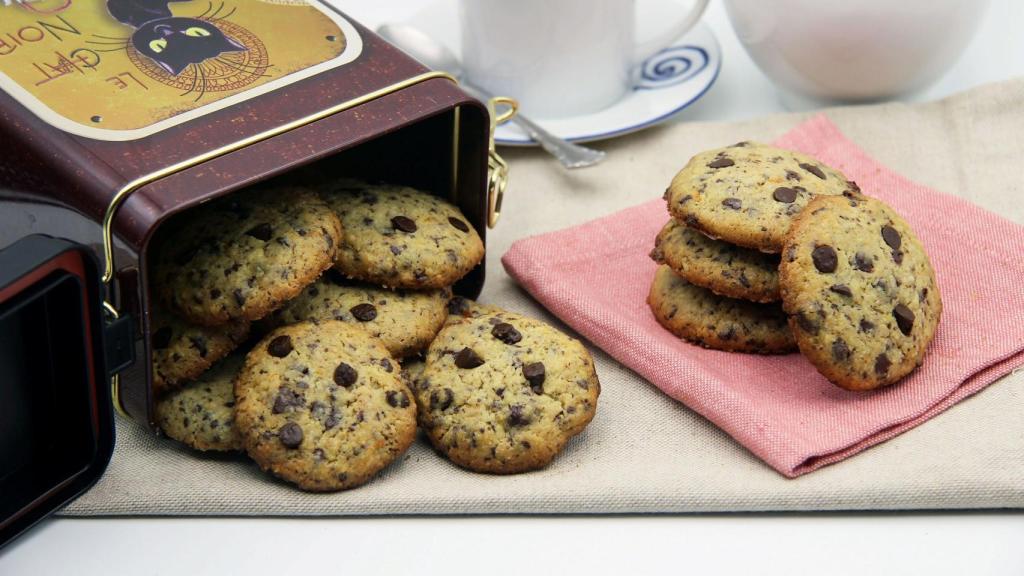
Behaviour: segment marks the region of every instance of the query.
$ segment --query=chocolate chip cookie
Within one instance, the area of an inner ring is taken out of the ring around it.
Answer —
[[[778,272],[779,256],[736,246],[720,240],[713,239],[672,219],[665,225],[656,238],[654,250],[650,254],[655,261],[669,266],[679,275],[691,283],[711,290],[720,295],[759,302],[779,301]]]
[[[314,319],[321,320],[333,319],[357,324],[382,341],[390,353],[397,358],[418,354],[426,349],[447,318],[447,304],[451,296],[450,288],[415,291],[393,291],[346,279],[335,270],[329,270],[318,281],[304,289],[300,295],[266,318],[266,324],[272,327]]]
[[[453,205],[429,193],[404,186],[365,184],[346,180],[321,187],[321,195],[337,213],[348,233],[337,254],[336,268],[347,276],[391,288],[419,289],[440,288],[451,285],[464,276],[483,259],[484,249],[481,238],[462,213]]]
[[[267,335],[249,354],[235,384],[236,422],[247,454],[265,470],[308,491],[332,491],[352,488],[368,481],[407,449],[414,439],[416,430],[416,407],[410,392],[403,382],[399,366],[381,342],[354,324],[331,320],[317,323],[307,322],[282,327]]]
[[[453,314],[428,350],[425,371],[415,382],[414,394],[419,408],[420,423],[434,447],[458,465],[475,471],[502,474],[516,473],[544,467],[559,453],[571,437],[581,432],[595,415],[600,386],[591,355],[580,342],[539,321],[501,310],[478,308],[472,315]]]
[[[921,364],[939,323],[942,305],[934,271],[922,245],[909,226],[892,208],[877,200],[860,195],[845,197],[824,197],[813,200],[796,220],[785,244],[780,271],[780,284],[784,306],[801,352],[833,383],[850,390],[868,390],[894,383]]]
[[[153,278],[160,295],[178,312],[194,323],[215,326],[234,321],[259,319],[295,296],[332,264],[342,237],[342,228],[333,211],[310,190],[286,186],[240,192],[200,207],[168,225],[170,229],[158,242]]]
[[[156,403],[156,421],[167,436],[200,451],[236,451],[242,448],[241,439],[234,425],[234,380],[245,360],[245,354],[238,353],[229,356],[195,381],[166,395]]]
[[[857,188],[842,173],[804,154],[752,142],[742,142],[733,146],[699,153],[675,176],[665,195],[670,213],[688,226],[699,230],[714,238],[765,252],[779,253],[794,216],[816,195],[838,195]]]
[[[250,325],[247,321],[234,322],[216,327],[195,325],[164,310],[158,304],[154,309],[151,325],[151,332],[153,387],[155,393],[159,394],[178,387],[186,381],[194,380],[238,347],[248,337]]]
[[[796,347],[781,306],[774,304],[762,304],[724,297],[688,282],[674,273],[668,266],[662,265],[657,269],[648,298],[648,303],[655,317],[660,324],[675,335],[705,347],[721,350],[765,354],[780,354],[794,351]]]

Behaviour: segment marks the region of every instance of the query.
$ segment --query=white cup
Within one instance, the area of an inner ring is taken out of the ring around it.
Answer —
[[[858,101],[882,99],[917,90],[935,80],[952,65],[971,39],[989,0],[726,0],[725,5],[738,37],[752,58],[767,76],[782,88],[788,102],[802,108],[803,103],[792,95],[799,94],[817,101]]]
[[[518,100],[523,113],[535,117],[562,117],[587,114],[601,110],[620,100],[634,85],[639,64],[681,36],[700,19],[709,0],[697,0],[691,9],[653,38],[636,41],[636,0],[461,0],[461,15],[463,64],[469,81],[493,94],[512,97]]]

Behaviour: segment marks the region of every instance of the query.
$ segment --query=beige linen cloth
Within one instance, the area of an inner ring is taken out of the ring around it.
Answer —
[[[305,494],[265,475],[243,457],[204,456],[151,436],[137,425],[119,420],[116,450],[108,470],[96,486],[61,512],[66,515],[317,515],[678,512],[982,508],[1024,508],[1024,373],[1015,372],[924,424],[845,461],[793,480],[778,474],[706,420],[660,392],[657,388],[592,347],[603,389],[595,420],[547,470],[504,478],[461,471],[433,452],[421,438],[403,458],[363,488],[336,494]],[[488,238],[487,280],[481,300],[558,324],[505,274],[499,260],[515,239],[571,226],[659,196],[677,170],[697,151],[746,139],[770,141],[809,116],[781,115],[739,123],[674,123],[603,144],[609,158],[597,167],[569,172],[536,150],[503,150],[512,165],[512,181],[501,222]],[[826,113],[844,134],[882,163],[927,186],[960,196],[1024,225],[1024,83],[1023,79],[983,87],[946,100],[924,105],[891,104],[830,110]]]

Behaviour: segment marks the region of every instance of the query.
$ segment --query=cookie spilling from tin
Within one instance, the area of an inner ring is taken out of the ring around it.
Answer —
[[[325,492],[358,488],[394,462],[412,445],[418,424],[450,460],[473,471],[508,474],[545,467],[593,418],[600,388],[592,359],[583,344],[542,323],[453,295],[453,286],[484,260],[483,240],[459,208],[425,191],[399,185],[377,184],[307,172],[302,185],[270,186],[216,200],[173,219],[152,243],[154,311],[151,341],[158,422],[167,436],[197,451],[244,452],[267,472],[306,491]],[[466,451],[468,439],[433,435],[472,417],[484,418],[495,427],[475,450]],[[471,397],[474,383],[497,390],[497,400],[482,408]],[[451,339],[467,341],[454,356],[447,353]]]

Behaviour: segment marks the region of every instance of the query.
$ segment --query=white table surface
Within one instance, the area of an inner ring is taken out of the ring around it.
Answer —
[[[458,574],[594,573],[641,574],[672,571],[691,573],[798,574],[1024,574],[1024,514],[1017,512],[954,513],[731,515],[695,516],[292,519],[52,519],[0,552],[0,575],[166,574],[170,575],[293,574],[308,570],[322,574],[435,573]],[[959,62],[937,84],[906,99],[916,101],[939,98],[983,83],[1024,75],[1024,1],[994,0],[976,37]],[[735,120],[784,111],[774,88],[754,65],[733,34],[721,2],[713,2],[705,19],[720,39],[724,64],[719,79],[703,100],[681,113],[675,121]],[[334,0],[346,13],[371,27],[388,20],[404,20],[432,0]]]

